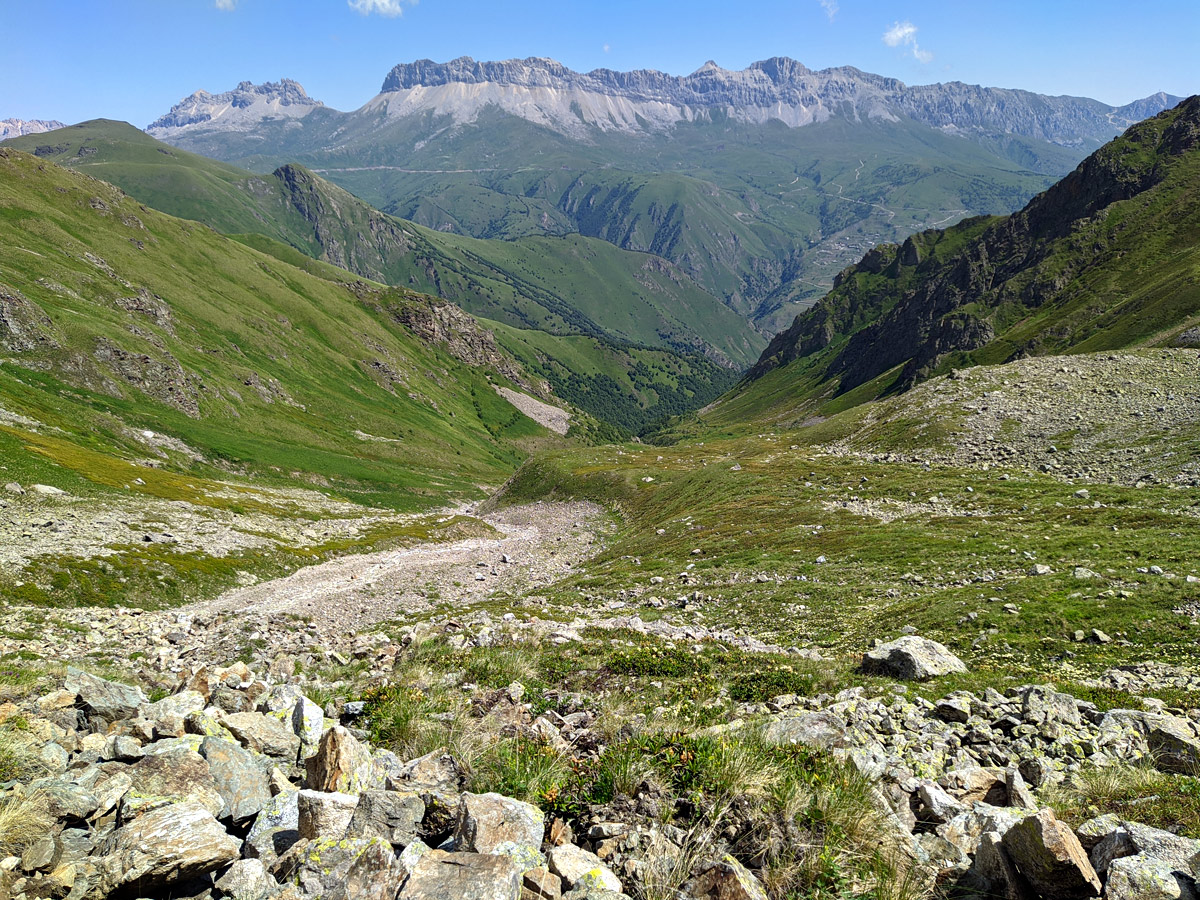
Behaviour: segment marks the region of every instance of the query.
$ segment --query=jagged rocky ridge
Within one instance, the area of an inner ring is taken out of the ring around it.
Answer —
[[[185,128],[219,120],[224,128],[249,129],[265,118],[287,117],[292,118],[301,117],[325,104],[309,97],[302,86],[294,80],[284,78],[277,82],[268,82],[256,85],[248,81],[240,82],[234,90],[215,94],[200,89],[175,105],[169,112],[152,123],[147,130],[154,134],[171,134]]]
[[[429,110],[453,116],[457,121],[473,121],[484,108],[492,105],[570,135],[593,129],[636,132],[668,128],[680,121],[708,118],[716,109],[750,123],[778,120],[795,127],[843,116],[853,119],[908,117],[948,132],[999,137],[1017,135],[1069,146],[1096,146],[1137,121],[1180,101],[1162,92],[1119,108],[1086,98],[1045,96],[1026,91],[952,83],[915,86],[846,66],[813,71],[790,57],[777,57],[753,63],[744,70],[727,70],[710,61],[687,77],[652,70],[576,72],[549,58],[484,62],[464,56],[446,63],[423,60],[396,65],[386,76],[379,95],[364,107],[364,112],[385,109],[394,117]],[[244,81],[235,91],[213,96],[200,90],[147,128],[156,137],[170,138],[186,127],[201,125],[243,130],[265,115],[303,116],[317,106],[295,82],[285,80],[278,84],[252,85]]]
[[[774,117],[794,126],[838,116],[891,118],[902,114],[935,127],[958,131],[1021,135],[1065,144],[1105,140],[1134,122],[1180,100],[1161,93],[1124,107],[1112,107],[1087,98],[1051,97],[1026,91],[979,87],[958,82],[910,87],[897,79],[871,74],[850,66],[813,71],[790,57],[776,57],[754,63],[743,70],[727,70],[710,61],[688,76],[674,76],[654,70],[616,71],[604,68],[580,74],[549,58],[482,62],[464,56],[442,65],[428,60],[394,66],[382,85],[381,94],[394,94],[449,85],[491,85],[607,96],[639,104],[661,104],[673,108],[679,119],[690,119],[709,109],[727,107],[735,117],[759,121]],[[598,117],[591,124],[607,129],[615,125]]]
[[[1028,355],[1120,348],[1154,337],[1182,335],[1200,308],[1200,300],[1187,275],[1196,258],[1195,230],[1200,219],[1194,191],[1200,159],[1200,96],[1141,124],[1085,160],[1074,172],[1010,217],[968,220],[950,229],[913,235],[901,245],[880,245],[838,276],[833,290],[773,340],[748,375],[751,381],[795,360],[829,350],[824,378],[837,379],[841,391],[849,390],[903,364],[896,386],[907,387],[953,361],[959,364],[1006,361]]]

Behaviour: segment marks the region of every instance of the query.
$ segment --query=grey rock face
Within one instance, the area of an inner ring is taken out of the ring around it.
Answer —
[[[310,98],[299,83],[289,79],[283,79],[279,82],[269,82],[257,85],[247,81],[240,82],[234,90],[213,95],[203,90],[194,93],[177,104],[165,115],[153,122],[147,129],[152,134],[169,134],[172,130],[208,122],[219,114],[226,123],[257,122],[268,116],[293,118],[302,116],[323,105],[320,101]]]
[[[245,855],[263,860],[268,867],[300,839],[299,830],[298,791],[290,790],[277,795],[265,803],[247,834],[244,851]]]
[[[77,694],[79,706],[95,729],[102,730],[107,724],[136,715],[138,708],[148,700],[140,689],[104,680],[74,668],[69,668],[63,689]]]
[[[418,827],[425,815],[425,804],[416,794],[387,791],[364,791],[359,797],[358,804],[348,827],[347,835],[351,837],[379,837],[395,846],[404,847],[416,839]]]
[[[216,885],[229,900],[262,900],[278,890],[279,885],[267,872],[263,863],[257,859],[241,859],[234,862],[224,874],[217,880]]]
[[[205,738],[200,747],[200,754],[207,762],[216,787],[224,800],[224,806],[218,818],[240,822],[258,814],[271,797],[266,771],[250,752],[233,742],[219,738]]]
[[[395,66],[384,80],[380,93],[393,93],[451,85],[493,85],[506,88],[547,89],[602,95],[642,104],[665,104],[694,111],[722,108],[772,108],[779,110],[803,110],[805,121],[821,121],[837,113],[839,105],[865,117],[905,115],[937,128],[967,132],[1018,134],[1061,143],[1108,140],[1132,123],[1178,103],[1181,98],[1157,95],[1119,109],[1095,101],[952,83],[909,87],[898,80],[843,67],[814,71],[795,60],[780,56],[754,63],[742,71],[724,70],[711,61],[689,76],[674,76],[653,70],[576,72],[549,58],[482,62],[462,57],[440,65],[428,59]]]
[[[238,858],[241,843],[225,832],[209,811],[197,803],[186,801],[150,811],[115,831],[103,849],[99,882],[104,894],[128,885],[137,884],[139,891],[164,887],[214,871]]]
[[[863,673],[888,676],[909,680],[922,680],[950,673],[967,671],[966,665],[943,645],[937,642],[914,635],[906,635],[894,641],[879,646],[863,655],[862,667]]]
[[[301,744],[301,739],[292,729],[289,724],[285,724],[279,719],[254,712],[240,712],[224,716],[222,723],[246,749],[292,763],[297,757]]]
[[[1196,894],[1192,879],[1173,870],[1170,864],[1148,857],[1139,855],[1116,859],[1109,868],[1104,896],[1110,900],[1195,900]]]

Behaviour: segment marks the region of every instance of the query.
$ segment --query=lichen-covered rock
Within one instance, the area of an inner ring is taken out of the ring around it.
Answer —
[[[466,852],[447,852],[432,850],[418,857],[396,900],[521,900],[522,871],[510,857]]]
[[[299,828],[298,791],[293,790],[280,793],[268,800],[257,816],[246,837],[244,855],[262,860],[268,867],[300,839]]]
[[[507,842],[531,847],[536,850],[541,847],[546,822],[542,811],[533,805],[494,793],[476,794],[467,792],[462,795],[454,837],[454,845],[457,850],[478,853],[492,853],[498,846]]]
[[[914,635],[906,635],[894,641],[883,644],[867,652],[862,659],[862,671],[867,674],[873,674],[909,680],[924,680],[946,674],[968,671],[966,665],[943,645],[935,641]]]
[[[1104,896],[1110,900],[1197,900],[1191,877],[1172,870],[1171,865],[1162,861],[1139,855],[1114,859],[1108,871]]]
[[[226,832],[207,809],[195,802],[185,801],[149,811],[114,831],[98,852],[98,885],[101,897],[128,885],[136,885],[139,895],[146,896],[146,891],[164,887],[215,871],[239,857],[240,842]]]
[[[425,815],[425,803],[415,794],[390,791],[364,791],[359,796],[358,802],[347,830],[347,835],[351,837],[379,837],[398,847],[404,847],[416,839],[418,828]]]
[[[370,752],[343,726],[334,726],[323,735],[315,753],[305,760],[307,787],[315,791],[355,794],[369,787],[372,767]]]
[[[1003,845],[1020,873],[1036,891],[1047,896],[1067,900],[1100,896],[1101,883],[1080,843],[1068,826],[1058,821],[1052,810],[1046,809],[1026,818],[1008,830],[1003,837]]]
[[[323,733],[324,717],[321,709],[316,703],[301,695],[296,701],[290,715],[290,723],[301,742],[301,756],[306,757],[312,754],[318,746]]]
[[[219,738],[205,738],[201,745],[199,753],[207,762],[216,787],[225,802],[218,818],[242,822],[258,814],[271,797],[267,774],[262,765],[251,753],[238,744]]]
[[[325,898],[345,883],[352,867],[359,858],[374,847],[382,848],[388,854],[392,854],[391,846],[377,839],[300,840],[269,866],[269,872],[279,883],[292,886],[302,897]]]
[[[980,838],[971,867],[962,880],[961,886],[969,889],[982,896],[996,900],[1037,900],[1036,895],[1017,870],[1002,843],[1002,836],[996,832],[985,832]]]
[[[565,844],[551,849],[547,855],[549,870],[561,878],[564,887],[570,891],[580,886],[592,886],[619,892],[624,889],[618,877],[594,854],[571,844]]]
[[[1171,715],[1162,714],[1146,716],[1147,735],[1146,740],[1156,766],[1163,771],[1190,774],[1200,769],[1200,741],[1189,721]]]
[[[462,767],[453,756],[443,751],[435,751],[410,761],[396,773],[389,777],[389,787],[394,790],[422,793],[426,791],[443,792],[460,792],[466,785],[466,775]]]
[[[1191,861],[1200,851],[1200,841],[1188,838],[1135,822],[1122,821],[1119,827],[1106,835],[1095,844],[1091,852],[1091,860],[1097,872],[1105,874],[1113,862],[1118,859],[1138,855],[1164,863],[1179,872],[1188,873]]]
[[[408,876],[408,870],[387,844],[377,842],[370,845],[352,862],[343,880],[329,894],[327,900],[393,900]]]
[[[123,821],[164,805],[192,801],[206,809],[215,817],[221,814],[226,803],[213,778],[207,762],[196,752],[181,747],[170,751],[147,755],[125,771],[133,783],[121,801],[120,814]]]

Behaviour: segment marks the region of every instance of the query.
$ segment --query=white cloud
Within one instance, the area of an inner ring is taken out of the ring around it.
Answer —
[[[236,0],[215,0],[215,7],[220,10],[225,11],[231,11],[235,9],[236,4]]]
[[[387,17],[398,17],[402,15],[406,6],[416,5],[417,0],[348,0],[348,6],[363,15],[369,15],[375,13]]]
[[[824,10],[830,22],[834,21],[835,16],[839,10],[839,5],[837,0],[818,0],[819,4]]]
[[[609,44],[605,43],[603,46],[603,52],[607,54],[608,53],[610,52],[611,48]]]
[[[909,49],[915,59],[922,63],[930,63],[933,58],[932,52],[922,49],[916,39],[918,28],[909,21],[901,22],[897,21],[883,34],[882,39],[885,44],[891,47],[905,47]]]

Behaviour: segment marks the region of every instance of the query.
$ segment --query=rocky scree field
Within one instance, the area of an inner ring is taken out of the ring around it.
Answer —
[[[1170,435],[1147,431],[1148,474],[1132,480],[1095,440],[1033,454],[1055,422],[1024,402],[1044,378],[1083,391],[1107,373],[1144,379],[1079,407],[1072,431],[1086,436],[1117,420],[1113,404],[1163,405],[1149,387],[1195,402],[1180,350],[1028,361],[936,380],[867,414],[855,409],[804,429],[688,439],[676,445],[559,450],[530,460],[480,515],[500,536],[462,542],[450,570],[437,569],[434,545],[414,569],[381,570],[371,602],[394,612],[359,622],[309,610],[212,603],[159,611],[10,608],[3,615],[4,860],[0,869],[15,896],[333,897],[416,896],[632,897],[1193,897],[1200,845],[1200,675],[1194,666],[1200,591],[1191,538],[1195,516],[1186,414]],[[556,522],[540,539],[505,549],[503,529],[522,522]],[[989,429],[965,428],[960,413],[982,387]],[[992,428],[1020,452],[979,458]],[[404,576],[424,585],[420,604],[405,601]]]

